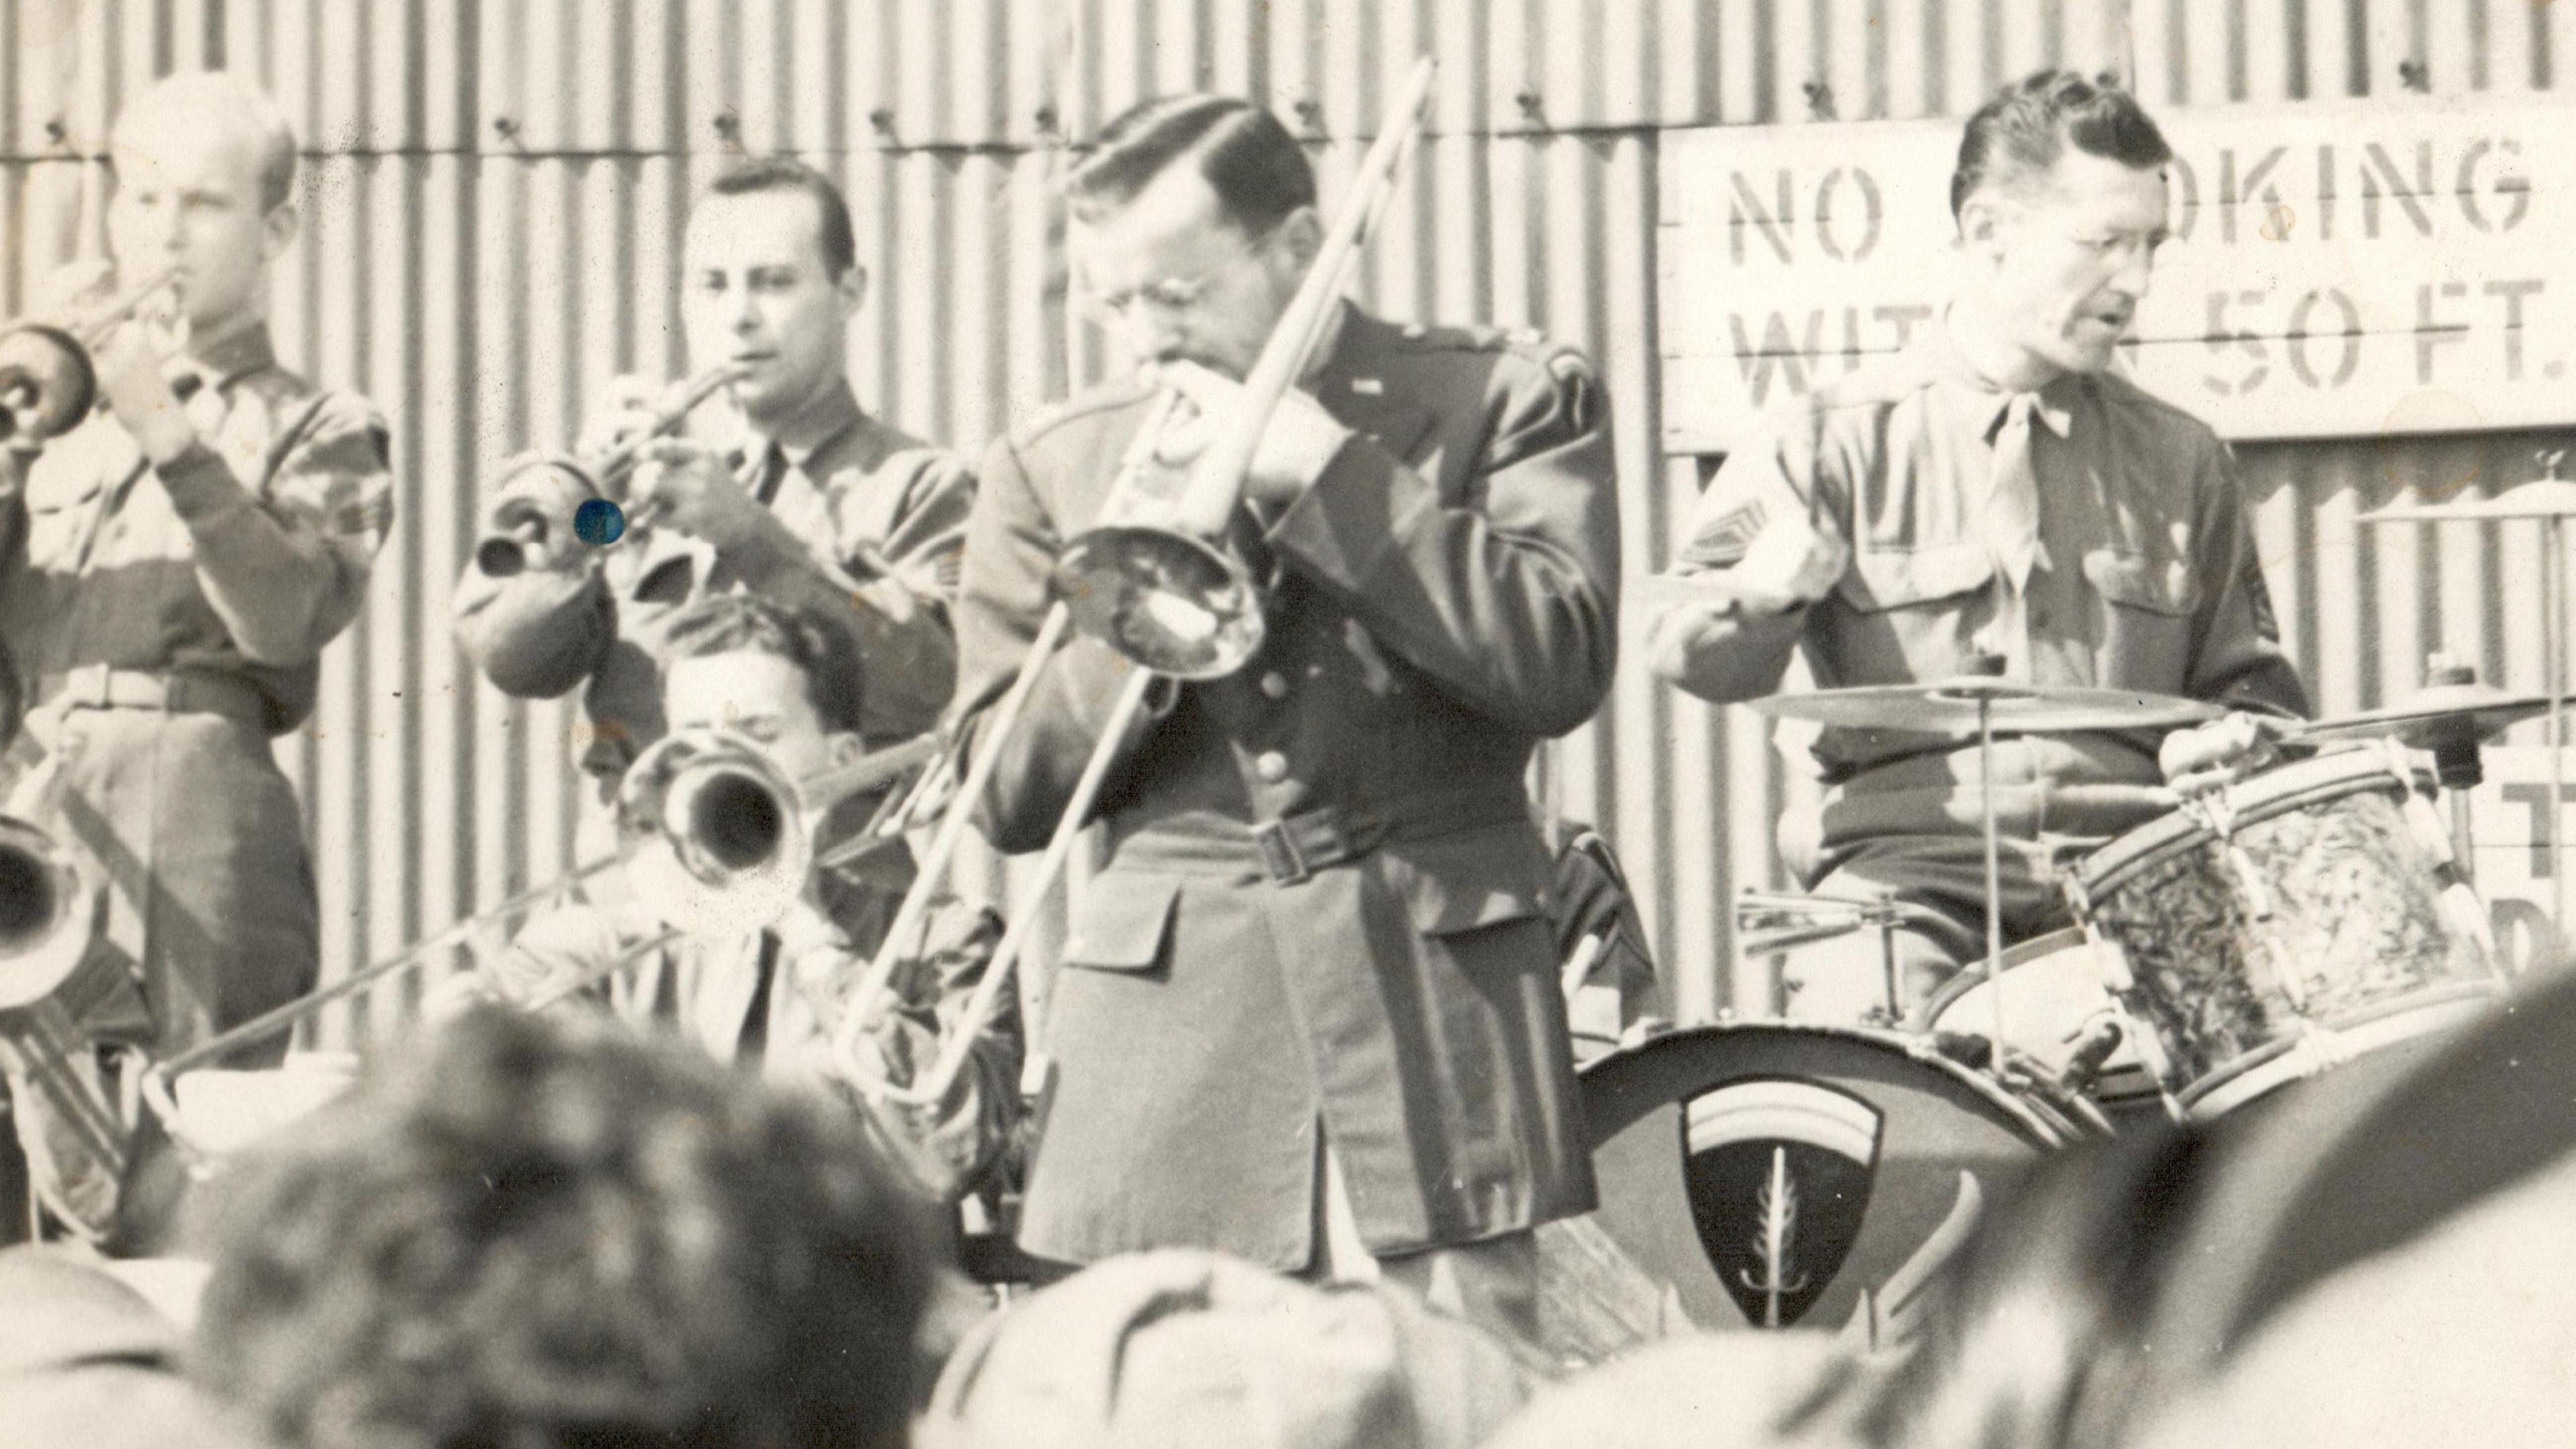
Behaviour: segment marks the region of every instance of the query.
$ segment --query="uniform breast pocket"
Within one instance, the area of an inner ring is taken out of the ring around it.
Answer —
[[[1076,893],[1069,913],[1069,932],[1063,960],[1067,966],[1119,972],[1147,972],[1159,964],[1181,884],[1176,878],[1111,871],[1095,877]]]
[[[2187,564],[2111,548],[2088,552],[2083,560],[2087,581],[2104,602],[2103,633],[2097,652],[2097,682],[2106,687],[2128,687],[2167,693],[2183,693],[2189,674],[2191,618],[2200,600]]]
[[[1992,560],[1981,541],[1968,540],[1903,549],[1874,548],[1858,551],[1836,590],[1847,620],[1835,652],[1842,681],[1873,682],[1905,677],[1937,677],[1955,672],[1971,649],[1972,633],[1992,610],[1985,597],[1995,574]]]

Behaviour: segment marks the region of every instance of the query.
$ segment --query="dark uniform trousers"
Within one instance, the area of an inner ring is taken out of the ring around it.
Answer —
[[[354,619],[393,514],[386,425],[364,398],[317,388],[278,366],[264,328],[250,328],[173,369],[200,444],[156,469],[104,409],[19,464],[24,480],[0,513],[0,630],[34,709],[0,772],[0,792],[16,786],[48,754],[59,775],[39,822],[61,833],[106,882],[102,928],[65,1001],[92,1036],[167,1056],[311,989],[318,975],[317,907],[300,806],[269,745],[311,712],[322,648]],[[274,1064],[288,1046],[284,1034],[236,1053],[233,1065]],[[88,1203],[66,1206],[85,1219],[113,1193],[97,1183]]]
[[[1324,1164],[1335,1166],[1352,1234],[1379,1260],[1508,1239],[1525,1256],[1529,1228],[1594,1204],[1594,1182],[1574,1096],[1558,962],[1540,902],[1549,869],[1522,783],[1536,740],[1575,728],[1598,707],[1613,668],[1619,533],[1604,402],[1581,356],[1525,337],[1390,325],[1348,308],[1304,386],[1354,434],[1300,497],[1237,531],[1256,574],[1273,582],[1263,651],[1234,677],[1159,691],[1103,791],[1108,863],[1077,893],[1043,1038],[1059,1069],[1053,1105],[1027,1194],[1020,1241],[1034,1254],[1079,1262],[1164,1245],[1201,1245],[1294,1271],[1323,1255]],[[1093,522],[1150,398],[1116,385],[1063,405],[997,442],[984,465],[959,602],[962,710],[987,705],[1008,685],[1049,601],[1047,574],[1062,540]],[[1127,666],[1097,642],[1079,638],[1049,659],[984,805],[987,830],[1003,850],[1034,849],[1052,832]]]

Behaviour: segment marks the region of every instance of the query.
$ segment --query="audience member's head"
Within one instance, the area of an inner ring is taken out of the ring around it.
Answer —
[[[1795,1444],[1805,1449],[1831,1449],[1844,1444],[1825,1402],[1843,1397],[1864,1367],[1828,1334],[1808,1329],[1775,1332],[1735,1331],[1682,1336],[1644,1347],[1545,1391],[1485,1445],[1485,1449],[1551,1449],[1578,1444],[1588,1449],[1769,1449]]]
[[[462,1018],[231,1179],[199,1328],[199,1371],[284,1445],[307,1449],[504,1445],[861,1446],[898,1443],[915,1394],[913,1340],[933,1269],[926,1212],[842,1113],[773,1095],[680,1048],[488,1009]]]
[[[924,1449],[1357,1449],[1468,1449],[1490,1435],[1528,1397],[1530,1378],[1508,1348],[1479,1330],[1438,1314],[1399,1288],[1315,1288],[1215,1254],[1174,1250],[1109,1260],[986,1322],[952,1357],[914,1442]]]
[[[78,1445],[85,1449],[219,1449],[246,1441],[220,1410],[179,1374],[176,1361],[184,1336],[175,1322],[107,1268],[51,1249],[20,1247],[0,1252],[0,1445]]]
[[[2169,1262],[2206,1177],[2210,1140],[2198,1131],[2129,1131],[2117,1139],[2068,1148],[2046,1158],[2011,1199],[1987,1219],[1960,1258],[1921,1344],[1867,1406],[1849,1413],[1868,1443],[1933,1449],[2010,1449],[2092,1443],[2122,1420],[2150,1378],[2152,1347],[2146,1337],[2161,1269]]]

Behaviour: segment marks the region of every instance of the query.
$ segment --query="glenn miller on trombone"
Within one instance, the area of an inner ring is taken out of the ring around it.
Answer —
[[[74,298],[135,292],[166,271],[176,333],[143,320],[91,318],[54,334],[79,345],[0,384],[13,433],[0,474],[0,632],[30,706],[22,734],[0,766],[0,786],[104,883],[104,922],[65,998],[90,1039],[166,1055],[309,989],[317,975],[317,905],[298,801],[270,754],[269,739],[299,724],[314,704],[320,650],[354,618],[393,516],[386,425],[363,397],[314,385],[280,367],[267,331],[271,265],[296,234],[295,140],[272,103],[238,80],[218,74],[175,77],[149,89],[120,115],[110,141],[117,186],[105,215],[120,277],[93,266],[67,281]],[[57,1126],[17,1081],[18,1117],[48,1201],[66,1221],[97,1231],[114,1199],[114,1164],[62,1161]],[[282,1038],[245,1050],[246,1061],[275,1061]],[[87,930],[88,912],[72,911],[67,929]],[[24,330],[5,350],[23,360]]]
[[[1075,898],[1045,1037],[1058,1074],[1019,1238],[1036,1255],[1082,1262],[1169,1244],[1216,1248],[1292,1272],[1399,1276],[1485,1321],[1534,1329],[1535,1225],[1592,1206],[1595,1186],[1576,1110],[1558,959],[1539,902],[1548,864],[1522,779],[1536,742],[1585,722],[1608,689],[1615,646],[1619,535],[1606,402],[1586,359],[1535,335],[1388,323],[1338,299],[1361,218],[1380,205],[1408,130],[1397,113],[1328,234],[1305,152],[1275,117],[1235,99],[1188,96],[1148,103],[1111,122],[1069,182],[1069,260],[1095,315],[1151,369],[1147,386],[1122,378],[1019,425],[987,454],[960,590],[960,710],[983,710],[976,751],[1053,598],[1060,554],[1109,510],[1130,511],[1120,461],[1156,416],[1180,420],[1142,444],[1175,468],[1239,445],[1252,456],[1223,486],[1214,519],[1266,593],[1266,642],[1231,674],[1221,658],[1138,694],[1120,654],[1088,634],[1031,663],[1036,682],[982,802],[996,844],[1026,851],[1087,810],[1078,778],[1104,736],[1115,754],[1098,797],[1110,858]],[[1183,649],[1262,632],[1228,597],[1157,594],[1152,581],[1241,570],[1110,548],[1107,572],[1141,584],[1100,621],[1128,647],[1158,632]],[[1294,380],[1253,449],[1265,403]]]

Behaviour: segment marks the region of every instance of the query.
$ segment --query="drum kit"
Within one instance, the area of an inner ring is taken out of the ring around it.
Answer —
[[[1697,1326],[1827,1327],[1868,1347],[1898,1332],[1925,1279],[1966,1239],[1981,1207],[2053,1149],[2143,1125],[2224,1123],[2240,1180],[2219,1189],[2259,1206],[2265,1239],[2210,1252],[2195,1342],[2220,1343],[2279,1295],[2276,1244],[2306,1240],[2294,1213],[2333,1205],[2332,1184],[2392,1166],[2346,1161],[2373,1139],[2349,1125],[2364,1116],[2445,1116],[2425,1063],[2467,1052],[2512,1056],[2457,1027],[2486,1018],[2512,982],[2472,879],[2474,837],[2466,793],[2482,781],[2481,751],[2512,726],[2547,716],[2553,762],[2565,753],[2563,519],[2576,513],[2576,484],[2549,478],[2473,504],[2381,509],[2364,524],[2539,518],[2548,532],[2549,689],[2507,694],[2437,654],[2420,693],[2385,708],[2279,727],[2292,759],[2187,798],[2070,862],[2059,882],[2075,926],[2006,947],[1991,764],[1998,736],[2166,730],[2218,717],[2221,708],[2188,699],[2010,681],[1990,671],[1928,683],[1828,689],[1749,702],[1757,713],[1835,728],[1931,734],[1980,751],[1987,952],[1923,1000],[1905,1000],[1895,940],[1925,909],[1894,898],[1868,901],[1749,890],[1736,903],[1736,945],[1750,958],[1874,930],[1886,965],[1886,1019],[1863,1027],[1732,1020],[1657,1037],[1589,1065],[1580,1076],[1604,1204],[1578,1231],[1603,1234]],[[2365,1057],[2368,1070],[2321,1075]]]

